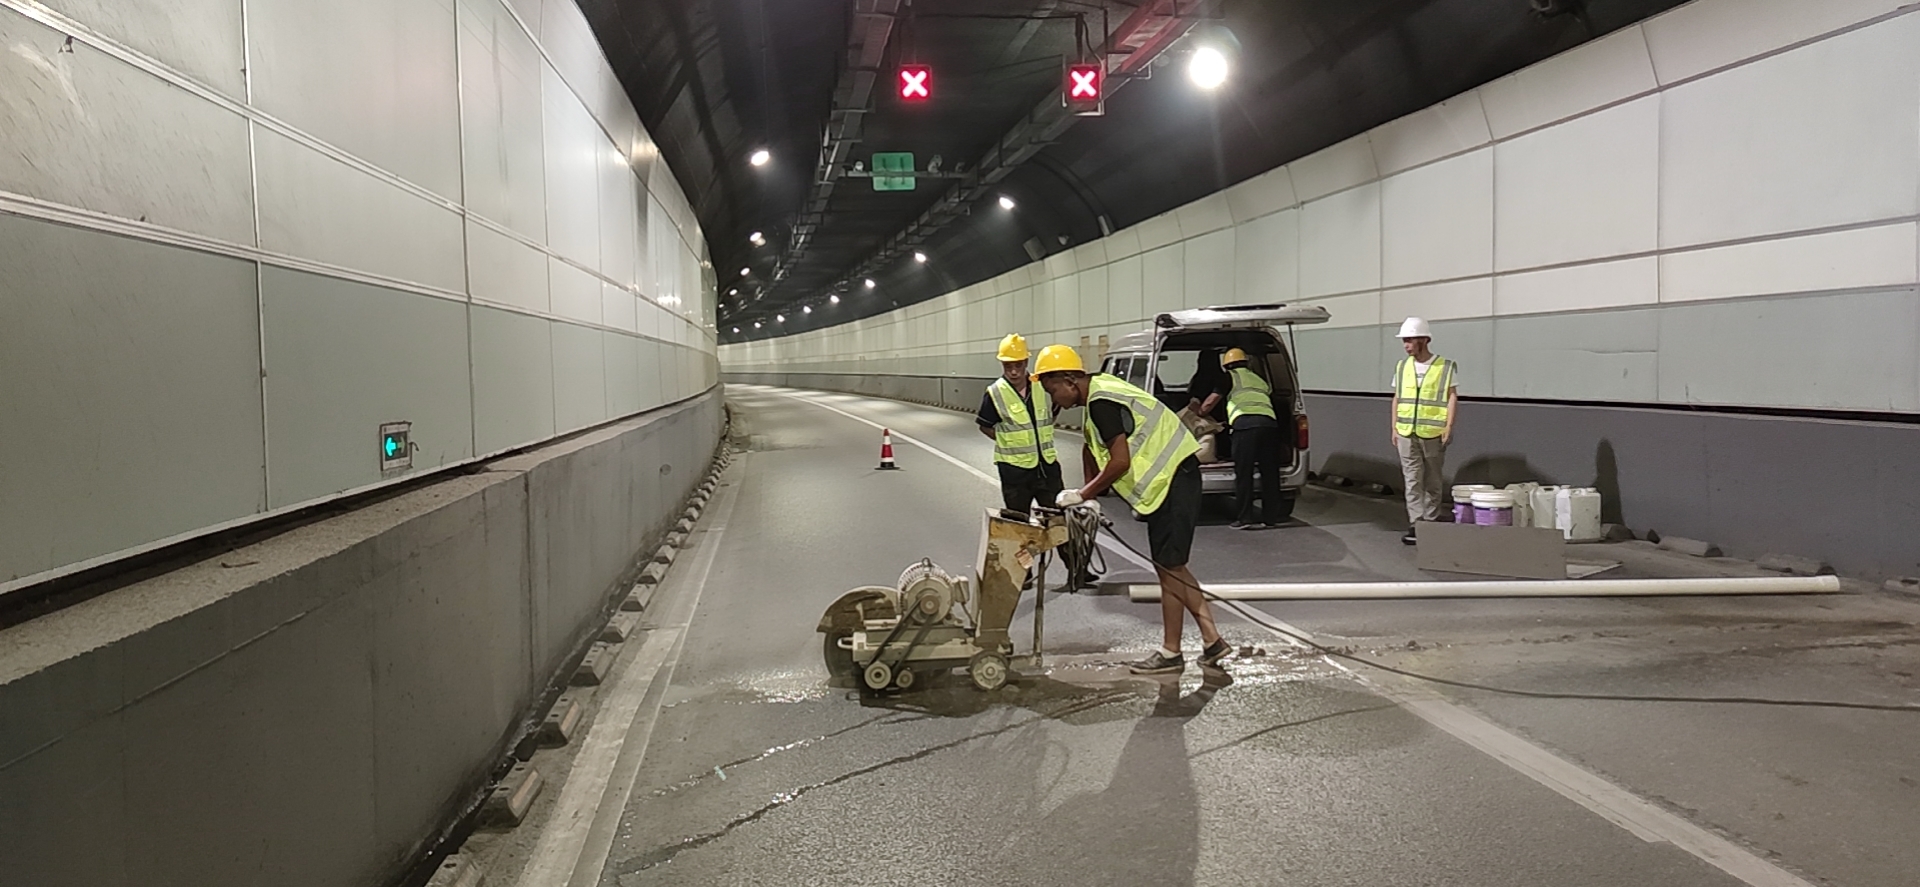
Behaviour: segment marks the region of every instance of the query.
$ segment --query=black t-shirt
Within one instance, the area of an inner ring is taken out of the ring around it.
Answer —
[[[1135,431],[1135,422],[1130,409],[1121,403],[1109,400],[1097,400],[1091,402],[1087,409],[1088,417],[1097,438],[1103,444],[1110,443],[1115,436],[1129,436]]]

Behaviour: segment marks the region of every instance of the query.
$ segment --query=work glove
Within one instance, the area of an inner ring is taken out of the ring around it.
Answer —
[[[1056,507],[1067,508],[1083,504],[1086,500],[1078,490],[1064,490],[1056,496]]]

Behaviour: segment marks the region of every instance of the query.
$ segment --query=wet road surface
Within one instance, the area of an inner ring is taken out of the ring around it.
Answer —
[[[1892,711],[1518,698],[1450,688],[1424,708],[1430,690],[1351,671],[1224,613],[1226,636],[1266,654],[1230,662],[1224,674],[1137,678],[1119,666],[1158,643],[1158,607],[1098,593],[1049,597],[1048,667],[993,695],[976,692],[962,674],[877,698],[828,684],[814,625],[827,603],[855,585],[886,584],[922,556],[960,574],[976,555],[980,511],[998,496],[977,474],[895,440],[902,472],[876,472],[878,433],[857,415],[990,472],[990,444],[963,414],[879,400],[738,386],[729,395],[746,450],[729,471],[724,529],[699,535],[712,560],[697,588],[684,580],[664,588],[688,613],[675,662],[649,696],[659,705],[622,809],[596,811],[612,834],[599,884],[1043,884],[1562,885],[1911,884],[1920,859],[1912,833],[1920,821],[1920,714]],[[1876,595],[1851,597],[1268,604],[1260,608],[1326,643],[1448,678],[1575,693],[1772,696],[1895,705],[1913,703],[1920,648],[1913,602]],[[1310,489],[1291,528],[1255,534],[1203,526],[1193,566],[1202,580],[1423,578],[1399,541],[1396,503]],[[1599,552],[1636,575],[1718,574],[1741,566],[1684,560],[1626,545]],[[1140,566],[1110,553],[1110,579],[1146,579]],[[1062,439],[1069,476],[1078,473],[1077,439]],[[1023,651],[1030,635],[1024,606],[1012,633]],[[1143,547],[1142,528],[1122,519],[1119,531]],[[1581,792],[1583,778],[1619,793]]]

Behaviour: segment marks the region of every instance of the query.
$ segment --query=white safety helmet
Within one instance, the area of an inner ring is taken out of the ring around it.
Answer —
[[[1409,317],[1404,322],[1397,337],[1402,339],[1417,338],[1431,338],[1432,334],[1428,322],[1420,317]]]

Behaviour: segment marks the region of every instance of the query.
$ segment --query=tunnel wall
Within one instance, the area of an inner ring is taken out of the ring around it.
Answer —
[[[1902,456],[1920,442],[1920,276],[1920,53],[1920,8],[1893,1],[1698,0],[1145,222],[934,300],[823,330],[723,346],[725,374],[965,377],[989,374],[994,342],[1011,330],[1096,353],[1161,312],[1205,305],[1305,302],[1327,306],[1332,322],[1296,331],[1303,385],[1316,395],[1316,463],[1374,465],[1386,458],[1384,404],[1375,403],[1399,354],[1398,321],[1411,314],[1434,320],[1435,350],[1460,362],[1464,406],[1453,465],[1513,464],[1515,457],[1583,481],[1603,440],[1619,452],[1672,453],[1672,466],[1621,475],[1620,510],[1636,528],[1710,538],[1744,554],[1783,548],[1865,572],[1920,572],[1920,554],[1882,529],[1891,499],[1920,488],[1920,467]]]
[[[710,394],[511,457],[86,602],[0,632],[0,879],[21,887],[334,887],[393,883],[458,811],[475,801],[516,737],[535,723],[530,707],[593,635],[626,586],[619,581],[665,532],[710,459],[723,420],[720,395]]]
[[[127,0],[0,1],[0,301],[0,592],[181,538],[532,444],[681,401],[715,385],[713,280],[694,215],[571,0]],[[378,451],[382,423],[412,422],[412,472],[382,473]]]

